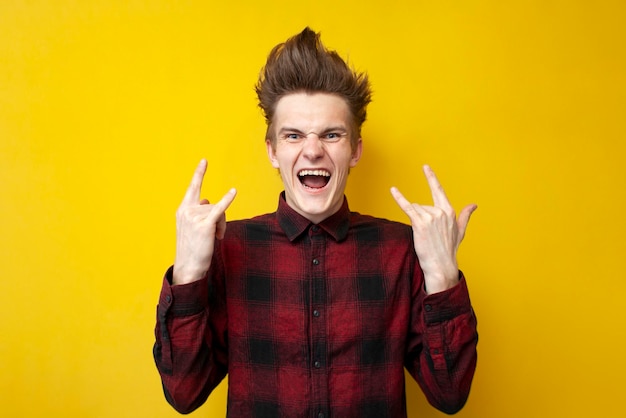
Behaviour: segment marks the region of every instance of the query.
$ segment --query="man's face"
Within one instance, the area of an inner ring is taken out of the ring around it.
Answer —
[[[275,146],[267,139],[268,154],[272,165],[280,171],[285,190],[286,200],[290,207],[314,223],[319,223],[339,210],[342,205],[349,169],[357,164],[361,156],[362,143],[359,137],[353,150],[351,145],[352,119],[347,103],[340,96],[324,93],[294,93],[282,97],[277,104],[271,129],[275,139]]]

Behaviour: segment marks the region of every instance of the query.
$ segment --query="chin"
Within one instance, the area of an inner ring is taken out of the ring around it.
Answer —
[[[320,218],[318,222],[330,216],[334,213],[333,209],[336,204],[334,201],[330,201],[325,199],[318,201],[311,201],[309,197],[309,199],[303,199],[300,201],[301,205],[298,205],[303,214],[309,219],[314,218]]]

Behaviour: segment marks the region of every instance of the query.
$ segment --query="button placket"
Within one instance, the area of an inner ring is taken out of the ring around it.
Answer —
[[[327,301],[326,276],[325,278],[326,271],[324,263],[327,236],[320,227],[316,225],[312,225],[309,230],[309,234],[311,247],[310,258],[311,298],[310,310],[311,326],[310,342],[311,346],[311,362],[310,366],[313,371],[312,394],[312,400],[323,404],[328,398],[327,360],[327,338],[326,321],[321,320],[322,314],[326,308]],[[318,411],[324,415],[323,409]]]

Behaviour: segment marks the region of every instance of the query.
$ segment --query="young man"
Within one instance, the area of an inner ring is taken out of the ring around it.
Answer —
[[[159,302],[154,353],[167,400],[182,414],[199,407],[223,378],[229,374],[228,417],[406,417],[404,367],[416,379],[432,405],[449,414],[458,411],[467,399],[476,363],[477,328],[464,277],[457,268],[456,254],[475,204],[465,207],[457,218],[432,170],[423,168],[435,202],[433,207],[409,203],[395,188],[391,195],[410,218],[411,226],[350,212],[344,193],[349,170],[359,162],[362,147],[360,131],[371,95],[366,75],[354,73],[336,53],[326,50],[315,33],[308,29],[273,49],[256,88],[267,123],[266,146],[272,166],[279,169],[284,186],[276,212],[226,224],[224,214],[236,195],[233,189],[214,205],[199,197],[206,166],[204,159],[199,165],[177,213],[177,251],[174,265],[166,273]]]

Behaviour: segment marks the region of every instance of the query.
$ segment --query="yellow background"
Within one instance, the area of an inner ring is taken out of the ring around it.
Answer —
[[[479,203],[460,254],[479,321],[479,363],[469,401],[458,417],[622,417],[626,370],[624,242],[625,235],[626,5],[621,1],[315,1],[3,0],[0,4],[0,326],[0,415],[7,417],[177,417],[164,400],[151,354],[156,303],[163,273],[174,258],[174,213],[200,157],[210,160],[203,194],[214,200],[234,185],[240,192],[228,215],[231,220],[274,210],[282,183],[265,156],[263,123],[252,88],[269,49],[308,25],[323,34],[323,41],[370,75],[375,93],[364,129],[364,157],[352,173],[347,193],[353,210],[405,221],[387,190],[394,184],[414,201],[429,203],[430,196],[419,166],[431,163],[457,209],[469,202]],[[443,417],[427,405],[414,381],[407,383],[410,417]],[[225,384],[193,417],[225,416]]]

